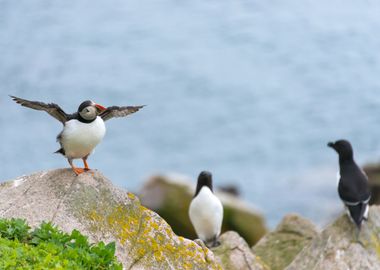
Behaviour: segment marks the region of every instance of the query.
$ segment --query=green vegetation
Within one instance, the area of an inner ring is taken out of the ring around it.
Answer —
[[[115,243],[111,243],[106,245],[102,242],[95,244],[89,244],[87,237],[82,235],[79,231],[75,230],[68,234],[60,230],[55,226],[50,223],[43,223],[33,231],[23,219],[11,219],[0,219],[0,269],[70,269],[74,270],[85,269],[99,269],[122,270],[122,265],[116,260],[115,253]]]

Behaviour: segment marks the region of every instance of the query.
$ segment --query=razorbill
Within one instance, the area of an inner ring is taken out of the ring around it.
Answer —
[[[189,211],[189,215],[191,222],[195,229],[197,236],[209,247],[214,247],[218,245],[218,236],[220,235],[223,218],[223,207],[221,201],[215,196],[213,192],[212,181],[212,177],[211,173],[206,171],[202,171],[199,176],[196,189],[195,194],[190,204]]]
[[[63,130],[58,134],[57,139],[61,146],[61,148],[54,153],[60,153],[65,156],[74,172],[78,175],[83,172],[90,170],[86,160],[96,146],[104,137],[106,130],[104,122],[114,117],[122,117],[136,112],[144,106],[113,106],[106,108],[89,100],[82,102],[78,108],[77,112],[70,114],[65,113],[57,104],[51,103],[47,104],[42,102],[25,100],[14,96],[10,97],[17,103],[21,105],[32,109],[45,111],[63,124]],[[73,161],[75,159],[82,159],[84,164],[84,168],[78,168],[74,166]]]
[[[352,147],[349,141],[345,140],[339,140],[335,142],[329,142],[328,146],[334,149],[338,153],[339,157],[338,187],[338,193],[345,206],[348,210],[348,214],[351,219],[356,225],[360,229],[363,219],[368,219],[368,211],[369,207],[368,205],[371,195],[367,177],[363,170],[356,164],[354,160]]]

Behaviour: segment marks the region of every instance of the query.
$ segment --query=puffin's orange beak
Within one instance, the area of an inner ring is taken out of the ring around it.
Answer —
[[[101,111],[105,111],[107,109],[101,105],[97,104],[95,104],[95,107]]]

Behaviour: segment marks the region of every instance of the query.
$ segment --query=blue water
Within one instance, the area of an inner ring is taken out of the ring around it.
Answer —
[[[69,166],[63,157],[51,153],[59,148],[54,138],[61,129],[60,123],[43,112],[32,111],[14,104],[7,95],[11,94],[29,99],[58,103],[68,112],[74,112],[83,99],[91,99],[105,106],[148,104],[143,110],[125,119],[114,119],[107,122],[107,136],[89,159],[90,166],[99,169],[116,184],[137,192],[147,178],[156,173],[178,172],[195,178],[202,169],[213,171],[216,186],[232,183],[241,188],[242,196],[263,211],[270,225],[274,226],[286,212],[298,212],[322,226],[342,209],[336,193],[336,179],[337,155],[325,145],[330,140],[345,138],[352,140],[359,163],[380,161],[380,2],[347,0],[293,1],[271,0],[267,1],[179,0],[136,1],[116,0],[102,1],[0,0],[0,126],[1,130],[0,165],[0,179],[4,180],[41,170]]]

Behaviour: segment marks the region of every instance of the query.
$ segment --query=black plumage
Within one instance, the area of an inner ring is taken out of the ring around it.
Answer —
[[[94,103],[89,100],[82,102],[78,108],[78,111],[72,114],[65,113],[63,109],[58,105],[54,103],[45,103],[37,101],[32,101],[20,98],[14,96],[10,96],[15,102],[25,107],[37,110],[42,110],[48,113],[63,124],[68,121],[74,119],[78,120],[85,123],[88,123],[94,120],[87,120],[82,118],[79,113],[81,111],[86,107]],[[136,112],[146,105],[142,105],[140,106],[114,106],[108,107],[103,111],[99,112],[99,116],[105,121],[110,119],[114,117],[124,117],[128,115]]]
[[[20,98],[14,96],[10,96],[15,102],[25,107],[26,107],[37,110],[41,110],[45,111],[63,124],[67,121],[71,119],[72,119],[72,115],[66,114],[60,107],[60,106],[54,103],[45,103],[37,101],[31,101]]]
[[[196,189],[194,197],[196,197],[202,188],[203,186],[207,186],[211,191],[213,191],[212,178],[212,174],[209,172],[207,171],[203,171],[199,174],[198,179]]]
[[[117,106],[113,106],[106,108],[106,110],[100,113],[99,116],[105,121],[106,121],[114,117],[124,117],[128,115],[136,112],[140,109],[144,107],[146,105],[143,105],[139,106],[120,106],[122,107]]]
[[[363,170],[358,166],[354,160],[353,150],[351,144],[346,140],[340,140],[328,143],[328,146],[334,149],[339,154],[339,174],[338,193],[341,199],[349,211],[350,216],[359,229],[363,220],[367,218],[368,210],[368,204],[371,194],[367,177]]]

